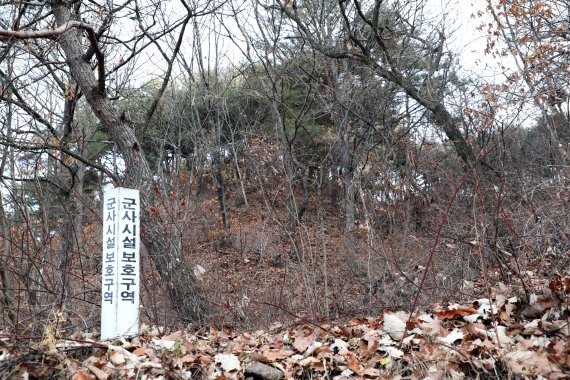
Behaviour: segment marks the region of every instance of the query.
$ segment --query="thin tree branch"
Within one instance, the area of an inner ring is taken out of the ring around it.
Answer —
[[[105,73],[104,56],[98,45],[96,32],[91,24],[74,20],[71,20],[54,29],[46,29],[35,31],[23,31],[9,30],[0,28],[0,41],[7,41],[33,39],[47,39],[56,40],[63,34],[74,28],[86,31],[87,35],[95,54],[98,64],[98,91],[102,96],[105,92]]]
[[[78,154],[64,147],[56,145],[50,144],[25,145],[10,141],[2,140],[4,141],[0,141],[0,145],[12,147],[24,151],[35,151],[56,150],[60,151],[79,161],[88,166],[98,170],[104,173],[118,183],[120,182],[117,176],[116,176],[103,166],[97,163],[93,162]]]

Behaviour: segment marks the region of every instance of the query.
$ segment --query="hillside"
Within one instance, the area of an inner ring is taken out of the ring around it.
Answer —
[[[568,341],[570,261],[570,41],[568,0],[441,2],[422,0],[329,1],[315,0],[172,0],[66,1],[0,2],[0,377],[50,378],[327,378],[513,378],[559,379],[568,376]],[[100,342],[127,332],[137,335],[128,341]],[[471,36],[459,36],[468,20]],[[477,44],[460,47],[466,37]]]

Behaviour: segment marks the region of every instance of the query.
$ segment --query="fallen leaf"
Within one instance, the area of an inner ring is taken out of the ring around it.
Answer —
[[[487,338],[487,328],[484,324],[480,323],[469,323],[464,326],[465,331],[474,336],[481,338]]]
[[[138,356],[142,356],[146,355],[146,348],[142,347],[137,347],[133,352],[133,354]]]
[[[305,368],[309,368],[320,371],[324,371],[325,368],[323,363],[322,360],[320,360],[316,358],[311,356],[303,359],[299,361],[299,365],[300,365]]]
[[[348,365],[349,369],[351,370],[359,376],[362,371],[362,367],[358,359],[353,353],[349,352],[347,352],[344,356]]]
[[[176,343],[175,341],[171,340],[157,339],[153,339],[153,343],[159,347],[164,348],[168,350],[172,350],[174,347]]]
[[[83,362],[83,365],[90,371],[95,375],[98,380],[107,380],[109,376],[102,370],[98,368],[93,364],[92,365],[92,360],[96,358],[89,358]]]
[[[469,314],[471,315],[467,315],[463,316],[463,320],[470,323],[476,323],[480,316],[479,314]]]
[[[342,355],[343,354],[348,351],[349,346],[347,342],[346,342],[341,339],[335,339],[331,347],[332,350],[338,350],[338,353]]]
[[[119,367],[125,364],[126,363],[126,359],[124,354],[120,352],[111,352],[108,357],[110,362],[117,367]]]
[[[318,348],[322,347],[323,344],[321,342],[315,341],[306,349],[304,356],[309,356],[313,354]]]
[[[383,366],[387,366],[391,361],[390,357],[383,357],[378,360],[378,363]]]
[[[93,376],[88,373],[87,371],[83,370],[79,370],[75,372],[72,378],[72,380],[89,380],[93,379]]]
[[[435,314],[441,319],[453,319],[458,317],[462,317],[474,314],[478,314],[478,310],[474,308],[469,306],[457,305],[451,305],[446,309]]]
[[[219,333],[219,331],[213,320],[210,320],[210,335],[214,336],[212,337],[217,337]]]
[[[440,318],[433,318],[429,315],[425,314],[418,317],[419,327],[426,333],[431,336],[440,336],[444,332],[444,328],[442,326]]]
[[[383,330],[393,339],[398,341],[403,339],[406,328],[406,323],[395,314],[384,314],[384,325]]]
[[[363,378],[378,379],[380,378],[380,372],[378,369],[374,368],[368,367],[361,372],[361,375]]]
[[[273,349],[270,349],[262,351],[262,355],[267,358],[268,361],[271,362],[278,360],[281,360],[289,357],[293,355],[294,353],[293,351],[287,350]]]
[[[293,347],[299,351],[300,353],[304,353],[315,340],[315,336],[314,335],[310,335],[308,336],[302,336],[296,337],[293,343]]]
[[[140,363],[140,360],[138,356],[119,346],[109,345],[108,348],[110,351],[117,352],[121,354],[125,357],[125,359],[136,365]]]
[[[211,357],[199,354],[198,354],[195,361],[201,364],[203,366],[201,367],[206,367],[213,363]]]
[[[379,345],[379,341],[371,337],[365,337],[360,338],[359,342],[359,355],[365,357],[371,355],[375,352]],[[339,349],[339,354],[345,354],[348,350],[348,343],[344,342],[347,345],[343,349]]]
[[[179,330],[169,335],[165,336],[162,337],[162,340],[169,341],[175,341],[179,339],[182,336],[183,332]]]
[[[502,345],[510,345],[514,343],[512,338],[506,335],[506,330],[507,330],[506,326],[499,325],[494,328],[488,330],[487,333],[489,337],[493,342],[497,342],[497,341]]]
[[[401,350],[395,347],[389,346],[380,346],[379,348],[378,346],[378,351],[384,352],[388,354],[391,358],[400,359],[404,356],[404,352]]]
[[[438,340],[448,345],[452,345],[455,341],[459,340],[463,340],[464,336],[464,335],[460,330],[456,328],[447,335],[448,336],[443,337],[439,337]]]
[[[221,366],[221,367],[225,372],[229,372],[240,369],[240,362],[238,357],[232,354],[218,354],[214,356],[214,361]]]
[[[560,368],[556,364],[549,361],[546,352],[524,351],[517,351],[505,354],[506,363],[514,374],[526,376],[539,376],[537,375],[545,376],[552,372],[560,372]]]
[[[251,361],[255,361],[267,364],[271,362],[269,359],[262,354],[258,352],[253,352],[249,357],[249,358]]]

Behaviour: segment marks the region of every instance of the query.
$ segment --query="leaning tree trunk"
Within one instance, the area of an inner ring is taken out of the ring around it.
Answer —
[[[148,162],[145,157],[140,144],[128,122],[121,120],[116,109],[112,106],[98,82],[88,62],[83,58],[82,43],[79,32],[73,29],[59,36],[58,42],[64,53],[73,76],[85,96],[86,100],[106,131],[114,142],[125,161],[127,175],[126,179],[127,185],[140,190],[141,196],[141,220],[142,226],[141,239],[153,260],[158,271],[166,282],[169,295],[174,306],[178,311],[181,317],[186,320],[197,321],[205,316],[206,308],[205,301],[199,297],[196,291],[196,280],[191,268],[187,265],[180,248],[177,244],[170,243],[163,219],[155,213],[150,213],[158,191],[153,181],[153,176]],[[61,26],[67,23],[71,18],[67,3],[60,1],[53,1],[52,6],[57,26]]]

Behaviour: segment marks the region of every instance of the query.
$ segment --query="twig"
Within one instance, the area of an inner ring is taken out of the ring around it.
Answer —
[[[469,172],[462,177],[461,182],[455,188],[448,203],[445,211],[442,216],[436,235],[435,239],[429,253],[428,258],[423,271],[422,276],[411,307],[409,319],[410,321],[416,311],[420,295],[427,277],[427,275],[434,258],[436,249],[439,244],[444,226],[448,218],[451,208],[459,191],[467,181]],[[408,324],[406,324],[403,338],[400,342],[400,346],[402,345],[408,333]]]
[[[55,337],[56,340],[60,340],[71,341],[79,343],[84,344],[99,348],[109,349],[109,345],[107,344],[92,341],[88,340],[76,339],[57,337]],[[46,337],[42,336],[27,335],[13,334],[0,334],[0,339],[4,338],[20,340],[42,340]]]

